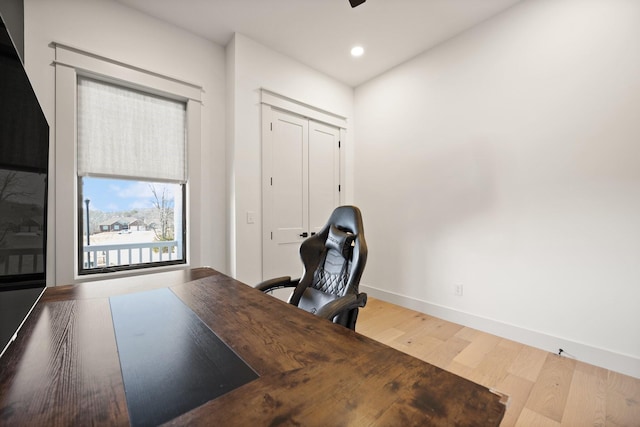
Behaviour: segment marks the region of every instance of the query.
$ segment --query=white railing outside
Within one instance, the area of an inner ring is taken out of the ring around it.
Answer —
[[[0,275],[12,275],[25,274],[40,273],[44,271],[44,258],[42,248],[13,248],[11,249],[0,249]]]
[[[178,241],[161,241],[157,242],[115,244],[92,245],[83,247],[83,264],[85,268],[99,268],[176,260],[183,259]],[[14,249],[0,249],[0,275],[27,274],[35,273],[44,271],[44,259],[41,248],[24,248]]]
[[[114,244],[108,244],[83,246],[83,263],[85,268],[102,268],[156,262],[168,261],[181,259],[182,257],[178,241],[159,241],[155,242]]]

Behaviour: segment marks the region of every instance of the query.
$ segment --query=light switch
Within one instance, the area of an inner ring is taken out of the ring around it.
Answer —
[[[254,224],[255,222],[255,212],[247,211],[247,215],[246,213],[247,219],[247,224]]]

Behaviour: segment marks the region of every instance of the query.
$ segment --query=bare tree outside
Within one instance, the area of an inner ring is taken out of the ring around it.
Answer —
[[[46,181],[46,175],[38,173],[12,170],[0,168],[0,275],[44,272],[44,239],[42,233],[46,220],[44,200]]]
[[[4,240],[9,232],[13,231],[12,229],[18,225],[14,222],[20,219],[19,215],[23,214],[22,212],[12,213],[3,211],[9,208],[8,203],[14,201],[18,203],[24,203],[35,195],[26,189],[29,187],[23,183],[23,180],[18,173],[14,171],[2,170],[3,173],[0,173],[0,211],[4,214],[0,216],[3,220],[0,224],[0,244]]]
[[[149,187],[153,195],[152,203],[157,212],[159,220],[159,224],[152,229],[155,233],[157,240],[162,241],[170,241],[174,239],[173,220],[174,222],[174,201],[171,197],[167,186],[162,186],[158,189],[154,184],[150,184]]]

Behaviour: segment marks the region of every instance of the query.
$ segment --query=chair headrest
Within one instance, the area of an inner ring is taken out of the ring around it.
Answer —
[[[355,238],[355,234],[345,231],[341,230],[335,226],[336,225],[331,224],[328,235],[326,240],[325,245],[328,249],[334,249],[340,253],[345,258],[349,260],[351,253],[352,244]]]

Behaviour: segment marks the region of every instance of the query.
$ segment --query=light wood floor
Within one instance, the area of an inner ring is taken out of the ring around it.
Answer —
[[[564,357],[436,318],[375,299],[369,298],[367,305],[360,313],[356,330],[360,333],[444,369],[510,396],[508,407],[501,426],[545,427],[550,426],[640,426],[640,380],[635,378]]]

